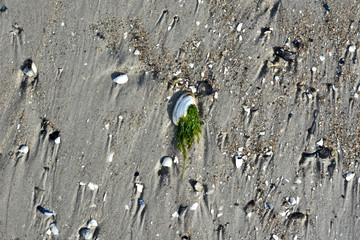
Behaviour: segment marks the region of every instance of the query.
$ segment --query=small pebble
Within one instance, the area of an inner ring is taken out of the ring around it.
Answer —
[[[177,211],[173,213],[172,216],[174,218],[180,217],[179,216],[179,215]]]
[[[300,178],[296,178],[294,182],[296,184],[301,184],[301,182],[302,182]]]

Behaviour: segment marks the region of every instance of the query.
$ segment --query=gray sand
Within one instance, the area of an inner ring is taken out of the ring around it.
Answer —
[[[358,1],[328,1],[325,7],[323,1],[268,0],[250,1],[183,0],[159,1],[151,0],[109,1],[1,1],[0,26],[1,73],[0,82],[0,239],[80,239],[79,232],[92,218],[99,224],[92,239],[359,239],[359,163],[360,155],[359,58],[360,5]],[[175,128],[169,116],[178,94],[195,86],[202,122],[202,136],[189,152],[183,182],[180,179],[183,157],[176,146]],[[33,59],[39,73],[37,78],[27,77],[20,68],[26,59]],[[161,159],[166,156],[178,157],[179,161],[167,171],[161,171]],[[117,85],[112,78],[121,72],[128,74],[129,82]],[[282,48],[292,51],[289,62],[273,53]],[[305,155],[321,149],[321,145],[329,149],[327,156]],[[50,224],[55,221],[60,235],[49,234]],[[47,216],[36,210],[39,205],[57,215]],[[242,157],[243,163],[238,169],[235,165],[235,156]],[[28,154],[17,151],[23,144],[29,147]],[[60,135],[60,145],[53,142],[57,130]],[[203,189],[194,190],[195,182],[202,184]],[[91,190],[88,183],[96,184],[98,188]],[[142,193],[136,190],[138,185],[143,185]]]

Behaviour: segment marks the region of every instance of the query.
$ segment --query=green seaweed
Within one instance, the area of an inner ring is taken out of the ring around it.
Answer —
[[[197,138],[197,143],[199,143],[199,134],[201,134],[202,133],[199,115],[197,107],[194,105],[192,105],[188,108],[186,116],[180,118],[178,125],[177,132],[177,141],[178,139],[177,145],[178,149],[183,153],[184,159],[183,167],[181,175],[181,181],[183,178],[183,176],[185,168],[185,164],[187,157],[187,148],[190,149],[192,145],[195,140],[195,135]]]

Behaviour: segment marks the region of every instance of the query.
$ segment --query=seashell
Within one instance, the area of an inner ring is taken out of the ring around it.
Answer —
[[[195,186],[194,184],[194,188],[197,192],[201,192],[204,191],[204,188],[202,184],[198,182],[196,182]]]
[[[93,236],[93,232],[91,230],[87,228],[84,228],[80,230],[80,234],[82,238],[88,240],[88,239],[92,239]]]
[[[125,84],[128,80],[128,76],[125,74],[120,74],[120,75],[114,78],[113,81],[118,84]]]
[[[194,203],[190,208],[191,211],[195,211],[198,207],[199,204],[198,203]]]
[[[97,190],[98,189],[98,185],[91,182],[89,182],[88,185],[89,189],[93,191]]]
[[[137,192],[142,193],[143,191],[144,186],[141,184],[136,184],[136,186]]]
[[[243,162],[243,161],[242,157],[238,156],[235,156],[235,165],[237,169],[238,167],[238,169],[242,166]]]
[[[50,223],[50,228],[53,235],[59,235],[59,231],[55,224],[56,223],[52,223],[51,225]]]
[[[29,147],[25,145],[22,145],[18,151],[21,153],[25,154],[29,152]]]
[[[164,157],[162,162],[162,166],[165,167],[171,168],[172,164],[172,158],[170,157]]]
[[[36,77],[37,75],[37,68],[35,64],[31,59],[27,59],[24,63],[22,69],[24,73],[25,74],[30,77]]]
[[[348,181],[348,182],[352,180],[354,178],[355,174],[352,172],[348,173],[347,173],[345,177],[346,181]]]
[[[180,119],[182,117],[186,116],[188,108],[192,105],[197,105],[195,98],[193,94],[189,92],[186,92],[180,96],[175,105],[173,112],[172,119],[173,123],[177,126]]]
[[[93,219],[94,220],[90,220],[87,225],[87,228],[91,229],[95,229],[98,225],[97,221]]]
[[[46,209],[39,205],[38,207],[37,205],[37,210],[43,214],[47,216],[55,216],[56,214],[52,211]]]

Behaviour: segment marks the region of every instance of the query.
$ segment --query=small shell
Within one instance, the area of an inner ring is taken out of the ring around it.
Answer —
[[[204,188],[202,184],[198,182],[194,185],[194,189],[198,192],[200,192],[204,191]]]
[[[93,219],[94,220],[90,220],[87,225],[87,228],[91,229],[95,229],[98,225],[97,221]]]
[[[29,59],[25,61],[23,66],[23,71],[27,76],[32,77],[36,77],[37,75],[37,68],[34,62],[30,59]]]
[[[50,223],[50,228],[53,235],[59,235],[59,231],[55,224],[56,223],[52,223],[51,225]]]
[[[240,168],[242,166],[243,162],[243,161],[242,157],[238,156],[235,156],[235,164],[236,168]]]
[[[190,208],[191,211],[195,211],[198,207],[199,204],[198,203],[194,203]]]
[[[162,162],[162,166],[165,167],[171,168],[172,166],[172,162],[173,162],[171,157],[164,157]]]
[[[182,117],[186,116],[189,106],[193,105],[197,105],[195,98],[193,94],[189,92],[185,92],[184,94],[180,96],[176,103],[174,108],[172,117],[173,123],[177,126],[180,119]]]
[[[19,152],[25,154],[29,152],[29,147],[25,145],[24,145],[20,147]]]
[[[82,238],[87,240],[88,239],[92,239],[93,235],[93,233],[90,229],[86,228],[84,228],[80,230],[80,234]]]
[[[114,77],[114,82],[118,84],[125,84],[128,80],[128,76],[125,74],[120,74],[120,75],[115,78]]]
[[[136,186],[137,192],[142,193],[143,191],[144,185],[140,184],[136,184]]]
[[[89,189],[93,191],[97,190],[98,189],[98,185],[91,182],[89,182],[88,185]]]
[[[348,181],[349,182],[350,181],[354,178],[355,174],[352,172],[348,173],[347,173],[345,178],[347,182]]]

